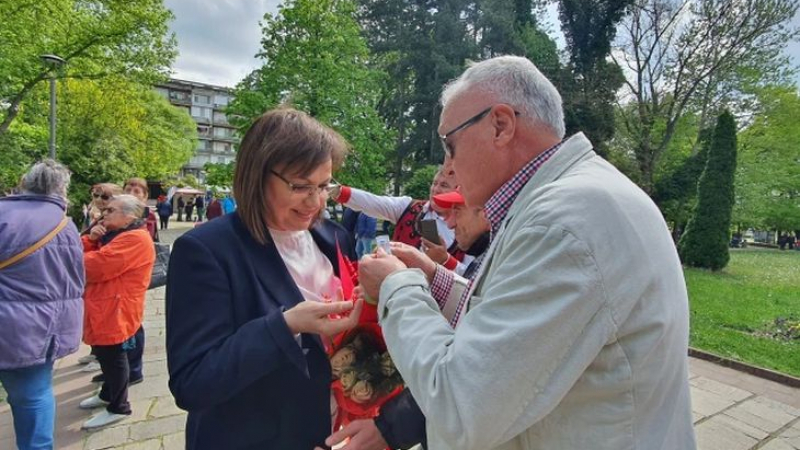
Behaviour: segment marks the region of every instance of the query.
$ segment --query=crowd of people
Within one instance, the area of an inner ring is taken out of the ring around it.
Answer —
[[[177,202],[189,221],[194,210],[221,216],[180,236],[173,245],[166,289],[167,359],[170,389],[178,406],[187,411],[186,449],[315,449],[374,450],[422,445],[425,449],[695,449],[688,381],[688,300],[680,262],[662,214],[643,191],[595,153],[583,133],[565,137],[562,101],[555,87],[524,57],[495,57],[472,65],[442,91],[439,133],[447,157],[432,181],[428,199],[382,196],[333,182],[333,174],[347,160],[348,142],[334,130],[295,108],[281,107],[264,113],[247,130],[238,149],[234,181],[238,209],[229,214],[223,201]],[[76,350],[82,316],[84,338],[103,368],[103,389],[80,406],[107,408],[83,425],[90,429],[130,415],[126,387],[140,376],[134,354],[145,343],[141,319],[155,233],[135,178],[120,188],[106,183],[95,186],[86,229],[80,238],[73,224],[60,231],[49,252],[35,253],[0,271],[0,292],[13,289],[17,302],[0,302],[0,309],[26,302],[43,310],[26,320],[72,325],[71,329],[39,326],[41,333],[10,360],[0,359],[1,381],[27,379],[39,396],[53,396],[42,379],[52,371],[52,360]],[[370,416],[344,422],[337,420],[342,404],[331,389],[339,373],[332,368],[331,351],[344,333],[360,325],[370,310],[376,315],[390,359],[380,367],[398,371],[406,384]],[[34,242],[63,217],[65,182],[42,183],[36,171],[68,172],[51,161],[35,166],[21,186],[22,194],[0,200],[0,230],[12,210],[41,209],[42,228],[16,226],[15,247],[0,254],[4,260]],[[351,231],[323,217],[329,200],[360,214]],[[32,426],[19,391],[9,392],[19,439]],[[48,274],[45,282],[70,286],[42,294],[25,275],[36,269]],[[378,219],[394,225],[389,247],[375,246]],[[3,321],[10,314],[0,314],[1,343],[22,341]],[[69,272],[45,272],[57,259]],[[172,211],[161,200],[155,209],[162,218]],[[46,302],[63,302],[57,318]]]

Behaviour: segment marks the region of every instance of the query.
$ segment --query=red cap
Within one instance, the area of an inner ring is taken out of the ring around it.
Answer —
[[[445,209],[449,209],[457,205],[464,205],[465,201],[459,190],[455,190],[450,192],[442,194],[435,195],[433,198],[434,203],[439,207]]]

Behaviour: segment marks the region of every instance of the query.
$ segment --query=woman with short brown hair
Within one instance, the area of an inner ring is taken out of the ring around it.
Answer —
[[[171,390],[178,406],[188,411],[185,446],[188,450],[227,448],[293,449],[321,447],[331,431],[331,369],[322,339],[355,326],[362,304],[330,300],[341,299],[337,247],[353,259],[353,246],[347,232],[336,223],[318,219],[333,185],[332,173],[342,162],[348,148],[342,136],[304,113],[290,108],[279,108],[260,116],[246,133],[238,151],[233,185],[239,209],[186,233],[174,243],[167,286],[167,353]],[[332,318],[351,311],[348,317]]]

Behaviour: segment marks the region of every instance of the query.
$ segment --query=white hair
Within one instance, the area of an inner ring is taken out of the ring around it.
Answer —
[[[22,178],[20,182],[20,190],[25,193],[56,196],[66,199],[71,176],[70,171],[64,166],[51,159],[45,159],[40,162],[35,164]]]
[[[520,113],[549,128],[562,140],[565,134],[564,116],[561,96],[553,85],[538,69],[531,61],[524,57],[510,56],[500,56],[473,64],[459,77],[446,84],[440,98],[441,106],[446,107],[449,102],[470,90],[475,89],[493,96],[498,103],[505,103],[512,106]]]
[[[112,201],[119,202],[123,214],[134,217],[137,219],[143,216],[145,205],[135,196],[127,194],[120,195],[116,195],[112,197]]]

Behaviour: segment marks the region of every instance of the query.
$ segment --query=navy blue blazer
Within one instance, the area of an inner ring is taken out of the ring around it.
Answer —
[[[273,243],[262,245],[253,239],[237,214],[233,213],[208,222],[182,236],[174,243],[169,265],[166,300],[166,333],[169,386],[178,406],[188,411],[186,431],[186,448],[190,450],[211,449],[287,449],[310,450],[317,446],[324,447],[324,439],[331,433],[330,398],[331,368],[319,335],[302,334],[302,348],[285,324],[282,312],[304,300]],[[319,248],[331,261],[337,276],[336,239],[345,255],[354,258],[352,240],[342,227],[330,221],[322,221],[310,231]]]

